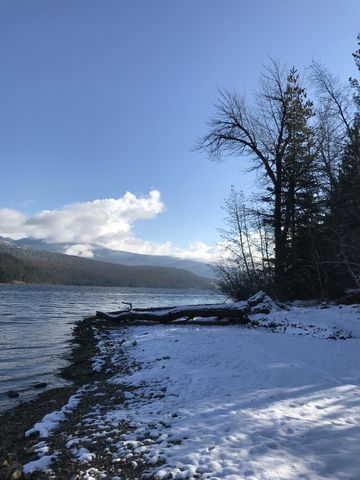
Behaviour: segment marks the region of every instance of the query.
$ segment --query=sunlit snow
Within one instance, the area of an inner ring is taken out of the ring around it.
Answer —
[[[251,316],[261,325],[256,328],[245,328],[240,326],[146,325],[115,329],[107,334],[98,334],[99,346],[98,360],[94,359],[94,368],[99,371],[107,358],[112,360],[115,372],[108,382],[119,386],[124,400],[105,412],[94,410],[82,422],[90,420],[97,426],[98,436],[112,423],[114,429],[124,421],[132,428],[113,441],[112,451],[114,466],[120,457],[147,463],[147,476],[159,479],[234,479],[265,480],[319,479],[348,480],[358,478],[360,467],[360,308],[343,306],[326,309],[292,307],[290,311],[276,310],[269,314]],[[95,433],[83,451],[82,443],[73,439],[69,447],[74,456],[88,462],[90,469],[93,459],[90,443],[97,439]],[[120,349],[124,349],[132,368],[128,375],[122,374]],[[332,340],[334,332],[345,340]],[[96,468],[91,468],[91,476],[97,479]]]

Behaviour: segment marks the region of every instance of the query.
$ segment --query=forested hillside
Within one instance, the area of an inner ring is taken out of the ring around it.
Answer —
[[[109,263],[125,265],[136,265],[157,266],[184,269],[200,276],[211,278],[215,277],[214,271],[209,264],[199,261],[188,259],[183,259],[167,255],[156,255],[142,254],[124,251],[114,250],[100,247],[95,245],[91,245],[93,256],[91,259]],[[32,238],[23,238],[18,240],[14,240],[9,238],[0,237],[0,241],[8,241],[20,247],[56,253],[60,253],[73,254],[68,251],[77,244],[65,243],[51,243]]]
[[[13,245],[8,242],[0,242],[0,283],[8,283],[19,282],[45,284],[86,285],[130,287],[197,288],[208,288],[212,285],[208,280],[182,269],[148,266],[134,266],[118,265],[66,255],[21,248]]]

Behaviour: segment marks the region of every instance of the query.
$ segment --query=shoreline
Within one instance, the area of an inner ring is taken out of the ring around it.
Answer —
[[[53,389],[42,393],[33,400],[21,404],[9,410],[0,416],[0,430],[2,434],[0,445],[0,480],[47,480],[51,479],[64,480],[75,480],[95,478],[114,479],[120,472],[127,480],[143,478],[142,473],[146,470],[146,465],[139,456],[136,463],[131,457],[114,459],[109,450],[108,437],[97,433],[97,428],[81,421],[95,409],[111,410],[124,403],[129,389],[125,386],[106,382],[113,375],[111,355],[101,365],[105,368],[96,369],[93,358],[99,355],[99,337],[106,338],[113,329],[119,330],[119,325],[114,325],[95,317],[89,317],[76,322],[73,334],[73,345],[67,357],[69,364],[60,371],[60,376],[72,382],[72,385]],[[85,449],[75,450],[69,446],[69,439],[79,438],[80,441],[96,432],[96,444],[92,446],[93,453],[87,458],[82,458],[81,453],[85,450],[85,457],[89,452]],[[37,421],[41,423],[48,414],[55,415],[65,409],[65,415],[54,427],[50,427],[46,435],[38,435],[36,428]],[[125,421],[118,424],[114,432],[114,426],[108,425],[108,434],[115,434],[119,440],[122,435],[129,433],[133,427]],[[128,375],[131,366],[124,351],[119,347],[118,355],[121,365],[118,371]],[[44,446],[51,455],[38,456],[38,449]],[[75,408],[66,409],[70,400],[78,397]],[[92,476],[92,471],[101,472],[108,472],[108,476]],[[49,469],[38,466],[44,460],[49,459]],[[126,336],[127,326],[121,326],[121,336]],[[24,433],[31,429],[32,431],[26,438]],[[34,470],[28,467],[34,464],[38,465]],[[25,474],[23,468],[29,470]]]
[[[289,478],[297,478],[305,472],[311,477],[348,478],[346,465],[355,472],[359,462],[353,435],[358,436],[359,388],[358,375],[359,367],[360,305],[349,307],[275,309],[267,315],[252,313],[250,329],[240,325],[184,325],[141,323],[128,326],[89,317],[76,323],[73,334],[73,347],[68,355],[69,365],[60,371],[63,377],[74,382],[72,386],[45,392],[35,400],[21,405],[0,418],[6,439],[0,450],[0,479],[5,480],[118,480],[188,478],[225,478],[228,473],[240,478],[273,471],[272,461],[281,466]],[[329,459],[329,453],[342,459],[337,469]],[[315,453],[318,463],[308,465],[307,457]],[[355,446],[345,451],[342,446],[344,441]],[[238,462],[239,452],[244,456],[244,462]],[[31,435],[26,438],[24,434],[30,427]],[[302,460],[292,464],[294,456]]]
[[[0,479],[20,478],[16,473],[33,455],[32,445],[34,440],[30,437],[26,438],[24,433],[47,414],[62,407],[68,400],[70,396],[75,394],[77,389],[89,381],[95,381],[104,377],[102,373],[93,371],[91,361],[96,352],[96,346],[97,342],[93,334],[92,328],[95,323],[98,329],[104,325],[93,317],[89,317],[76,322],[72,335],[70,351],[66,356],[69,364],[62,369],[58,375],[62,378],[71,382],[70,386],[57,387],[38,394],[34,399],[26,401],[7,410],[0,415],[0,429],[1,433],[0,450]]]

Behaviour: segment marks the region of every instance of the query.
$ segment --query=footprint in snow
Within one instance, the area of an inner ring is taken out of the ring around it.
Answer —
[[[282,432],[285,435],[290,435],[295,433],[295,430],[291,427],[283,427]]]

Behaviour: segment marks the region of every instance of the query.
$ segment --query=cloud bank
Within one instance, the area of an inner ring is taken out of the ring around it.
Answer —
[[[169,255],[197,260],[210,261],[212,257],[213,248],[201,242],[191,242],[188,249],[182,249],[174,246],[172,242],[157,243],[138,238],[133,234],[133,226],[137,221],[155,218],[166,209],[161,199],[161,193],[157,190],[151,190],[147,196],[139,197],[127,191],[121,198],[98,199],[93,201],[73,203],[56,210],[44,210],[29,218],[16,210],[6,209],[0,209],[0,236],[16,239],[31,237],[50,243],[60,243],[69,244],[65,251],[68,254],[92,258],[94,246],[137,253],[157,255]]]

